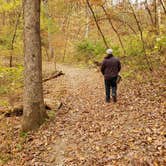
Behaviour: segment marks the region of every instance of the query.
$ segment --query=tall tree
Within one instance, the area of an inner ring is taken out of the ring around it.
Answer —
[[[24,54],[25,58],[24,63],[25,61],[24,82],[25,86],[24,93],[24,107],[23,120],[22,127],[24,131],[26,131],[38,128],[44,121],[47,116],[44,106],[43,94],[42,79],[42,67],[41,48],[40,27],[40,0],[24,0],[23,2],[24,16]]]
[[[98,25],[98,21],[96,17],[95,12],[94,12],[90,3],[89,0],[86,0],[87,5],[89,8],[91,12],[95,22],[98,30],[101,35],[106,48],[109,48],[109,46],[103,33],[99,24]]]
[[[147,11],[150,17],[151,23],[153,27],[154,25],[153,15],[150,9],[148,4],[148,0],[145,0],[144,4],[145,8]]]
[[[111,26],[113,30],[116,34],[118,38],[120,44],[123,51],[124,57],[126,54],[126,53],[122,40],[118,31],[115,27],[111,18],[107,12],[104,6],[105,5],[101,5],[101,7],[103,10]]]
[[[153,71],[151,62],[150,61],[148,58],[146,50],[145,41],[144,42],[143,31],[141,25],[138,19],[135,11],[133,6],[132,5],[130,1],[128,1],[133,15],[135,19],[137,25],[140,35],[140,40],[141,38],[143,48],[145,60],[146,60],[148,67],[150,71]]]

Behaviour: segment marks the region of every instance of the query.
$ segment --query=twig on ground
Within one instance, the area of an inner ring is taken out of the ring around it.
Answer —
[[[43,79],[43,83],[56,78],[62,75],[63,75],[65,74],[61,71],[57,73],[56,73],[49,77],[45,79]]]

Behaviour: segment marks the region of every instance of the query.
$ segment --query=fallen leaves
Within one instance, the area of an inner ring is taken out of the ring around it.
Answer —
[[[105,104],[104,99],[104,94],[103,79],[99,74],[95,74],[87,69],[79,69],[62,65],[65,75],[57,79],[51,80],[44,85],[45,98],[45,102],[55,107],[54,112],[50,112],[51,119],[46,122],[38,131],[29,133],[22,133],[20,136],[20,124],[21,118],[14,117],[6,119],[3,118],[0,122],[0,165],[43,165],[67,165],[65,166],[84,165],[88,166],[97,165],[101,166],[120,165],[149,165],[164,166],[166,162],[165,155],[166,157],[166,131],[165,106],[163,97],[158,95],[162,92],[160,87],[146,83],[140,84],[134,80],[123,80],[119,87],[118,104]],[[59,103],[63,103],[60,110],[57,109]]]

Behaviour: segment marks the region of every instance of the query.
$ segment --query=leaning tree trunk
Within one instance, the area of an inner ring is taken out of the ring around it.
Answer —
[[[107,12],[104,6],[102,4],[101,7],[103,10],[112,28],[115,33],[116,34],[120,44],[123,51],[124,57],[126,55],[126,51],[123,44],[122,40],[118,31],[113,24],[113,22],[111,18]]]
[[[89,0],[86,0],[87,5],[89,8],[91,12],[95,22],[98,30],[100,34],[101,35],[106,48],[109,48],[109,46],[103,33],[100,26],[99,26],[95,13],[92,8],[91,4],[90,4]]]
[[[163,10],[166,16],[166,9],[165,2],[162,0],[160,0],[160,2],[162,6]]]
[[[151,72],[153,71],[152,65],[149,59],[148,58],[146,49],[145,44],[145,42],[143,36],[143,31],[139,21],[136,15],[134,8],[129,0],[128,0],[130,7],[132,11],[132,13],[135,19],[140,35],[140,38],[142,43],[144,54],[145,59],[147,63],[148,67]]]
[[[40,0],[24,0],[23,2],[24,14],[24,55],[25,57],[24,64],[25,62],[24,80],[25,87],[24,92],[24,103],[23,120],[22,127],[24,131],[32,130],[38,128],[44,121],[47,116],[44,106],[43,94],[42,81],[42,67],[41,48],[40,27]]]

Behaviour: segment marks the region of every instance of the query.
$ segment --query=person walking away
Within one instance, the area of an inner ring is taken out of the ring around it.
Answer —
[[[106,102],[110,102],[110,89],[112,89],[112,96],[113,102],[117,102],[117,81],[118,75],[121,69],[121,64],[118,58],[114,57],[113,54],[113,50],[111,49],[107,49],[106,51],[107,55],[104,59],[101,66],[101,71],[104,76],[105,87],[106,95]]]

